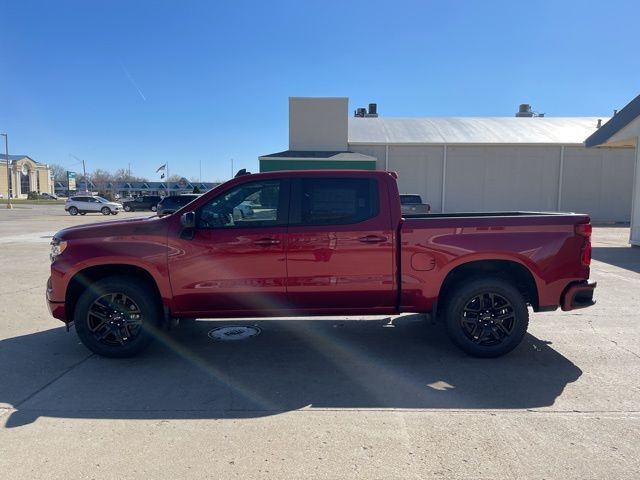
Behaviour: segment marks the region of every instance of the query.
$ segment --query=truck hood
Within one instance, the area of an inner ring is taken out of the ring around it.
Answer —
[[[53,237],[60,240],[67,240],[93,238],[102,238],[127,235],[139,235],[152,234],[156,235],[166,233],[169,223],[170,217],[160,217],[155,216],[133,218],[124,220],[99,222],[91,224],[69,227],[59,231]]]

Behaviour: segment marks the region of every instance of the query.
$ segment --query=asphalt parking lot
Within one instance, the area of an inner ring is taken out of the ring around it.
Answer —
[[[420,316],[232,321],[201,321],[174,330],[139,357],[120,361],[92,355],[48,313],[44,298],[50,235],[64,226],[132,217],[140,214],[68,216],[59,205],[0,210],[0,470],[2,478],[350,478],[587,479],[640,478],[640,249],[627,246],[628,227],[598,227],[594,232],[592,278],[599,282],[596,307],[581,311],[536,314],[523,344],[504,358],[488,360],[469,358],[452,346],[438,327],[425,322]],[[207,338],[207,331],[222,324],[259,326],[262,334],[243,341],[220,343]]]

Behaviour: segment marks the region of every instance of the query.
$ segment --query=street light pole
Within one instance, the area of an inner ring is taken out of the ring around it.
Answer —
[[[10,173],[10,169],[9,164],[10,162],[8,150],[8,134],[2,133],[1,135],[5,137],[5,145],[7,172],[7,192],[8,202],[6,208],[11,210],[13,207],[11,203],[11,190]]]
[[[85,162],[86,161],[82,160],[83,168],[83,174],[85,182],[85,193],[89,192],[88,191],[88,186],[86,172]]]

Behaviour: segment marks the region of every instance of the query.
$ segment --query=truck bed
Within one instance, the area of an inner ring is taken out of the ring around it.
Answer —
[[[409,219],[426,218],[468,218],[489,217],[493,218],[500,217],[530,217],[553,216],[578,216],[582,215],[571,212],[547,212],[525,211],[513,211],[511,212],[454,212],[450,213],[408,214],[403,215],[403,218]]]

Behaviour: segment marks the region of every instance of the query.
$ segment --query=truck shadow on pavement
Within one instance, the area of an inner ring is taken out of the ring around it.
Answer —
[[[640,248],[629,246],[624,247],[593,247],[592,252],[592,258],[599,261],[628,270],[638,273],[640,273]]]
[[[505,357],[494,359],[478,359],[466,356],[451,344],[440,326],[427,323],[418,314],[377,320],[341,320],[337,319],[228,321],[198,321],[169,332],[139,357],[128,359],[107,359],[91,354],[78,342],[74,332],[67,334],[60,328],[0,341],[0,359],[5,367],[0,374],[0,402],[16,408],[6,417],[5,428],[27,425],[41,417],[125,419],[216,419],[261,417],[304,408],[331,409],[506,409],[538,408],[552,405],[567,384],[580,378],[581,370],[542,340],[528,334],[518,349]],[[222,325],[258,325],[262,330],[260,335],[242,341],[216,342],[207,337],[208,330]]]

